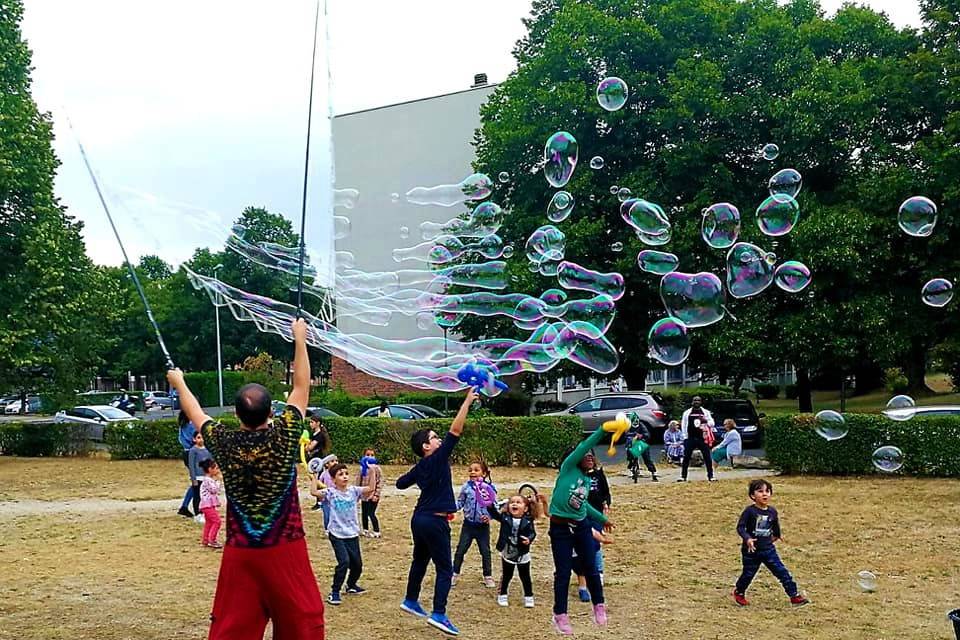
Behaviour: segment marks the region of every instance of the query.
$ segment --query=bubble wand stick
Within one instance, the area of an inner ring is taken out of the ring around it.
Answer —
[[[313,98],[317,41],[320,5],[320,0],[317,0],[316,4],[310,79],[308,106],[307,130],[303,182],[301,218],[298,279],[296,312],[297,318],[301,317],[303,289],[303,280],[305,253],[305,230],[308,184],[310,149],[312,121],[312,108]]]
[[[67,123],[77,142],[81,156],[94,186],[103,209],[107,217],[121,251],[132,280],[145,308],[148,319],[153,328],[168,369],[175,369],[174,364],[162,336],[143,288],[130,261],[96,177],[83,146],[69,118],[67,118]]]

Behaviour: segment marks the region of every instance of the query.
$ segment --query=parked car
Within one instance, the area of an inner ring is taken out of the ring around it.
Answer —
[[[415,420],[433,418],[441,418],[445,417],[443,413],[429,406],[420,404],[393,404],[388,406],[389,411],[392,418],[404,420]],[[379,406],[368,409],[363,412],[360,417],[377,417],[379,410]]]
[[[149,410],[154,407],[170,409],[172,406],[173,401],[168,392],[164,391],[148,391],[143,393],[143,399],[145,410]]]
[[[140,420],[117,408],[106,405],[93,405],[89,406],[79,406],[60,411],[54,417],[56,423],[78,423],[88,425],[88,437],[93,440],[102,441],[105,425],[127,422],[139,422]]]
[[[760,446],[762,439],[762,432],[760,421],[765,415],[757,412],[751,401],[747,399],[719,399],[712,401],[708,407],[715,421],[714,431],[718,442],[723,438],[724,433],[723,422],[727,419],[734,419],[737,429],[740,433],[744,448]]]
[[[635,412],[650,431],[653,440],[661,440],[667,424],[667,415],[662,406],[660,398],[655,394],[644,392],[631,392],[633,393],[608,394],[593,396],[583,400],[563,411],[550,413],[545,415],[574,415],[581,418],[584,433],[592,433],[605,422],[613,420],[619,412]]]
[[[308,407],[307,411],[318,415],[321,417],[337,417],[340,415],[326,407],[318,406]],[[286,402],[275,400],[272,403],[272,410],[274,415],[280,415],[286,407]]]
[[[25,413],[30,414],[39,412],[41,408],[41,399],[37,396],[28,396],[26,400],[27,404]],[[17,414],[21,413],[21,400],[17,398],[6,405],[4,409],[4,414]]]

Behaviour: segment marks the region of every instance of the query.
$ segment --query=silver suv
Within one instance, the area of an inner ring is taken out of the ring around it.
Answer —
[[[643,392],[608,394],[595,396],[585,399],[573,405],[564,411],[556,412],[546,415],[575,415],[581,417],[584,433],[591,433],[600,427],[604,422],[615,419],[616,413],[633,411],[637,413],[640,419],[652,433],[662,438],[662,434],[666,427],[668,421],[667,416],[655,394]]]

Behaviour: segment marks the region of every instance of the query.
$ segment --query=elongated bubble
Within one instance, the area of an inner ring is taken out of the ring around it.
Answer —
[[[701,228],[701,236],[710,247],[718,249],[728,248],[735,243],[739,235],[741,227],[740,211],[733,205],[728,203],[716,203],[707,208],[703,212]]]
[[[550,221],[559,223],[568,218],[574,209],[575,203],[574,197],[566,191],[559,191],[554,194],[549,203],[547,209],[547,217]]]
[[[360,195],[358,189],[348,188],[333,190],[334,198],[334,207],[341,208],[351,209],[355,207],[359,199]]]
[[[465,243],[455,236],[447,235],[439,236],[432,241],[419,244],[412,247],[394,249],[392,253],[393,259],[397,262],[408,260],[413,260],[438,264],[448,263],[462,256],[474,253],[493,259],[501,257],[503,252],[503,242],[501,238],[494,234],[471,243]]]
[[[644,250],[639,252],[637,259],[638,265],[641,270],[650,273],[662,275],[675,271],[679,264],[679,260],[675,254],[653,250]]]
[[[427,221],[420,223],[421,237],[425,240],[430,240],[442,235],[455,235],[459,237],[476,238],[482,238],[498,232],[503,223],[504,213],[501,207],[494,202],[483,202],[465,217],[454,218],[443,223],[438,223]]]
[[[931,235],[937,222],[938,209],[934,202],[924,196],[914,196],[904,201],[901,205],[898,212],[898,225],[906,234],[916,237],[927,237]]]
[[[351,222],[349,218],[345,216],[335,215],[333,216],[334,228],[334,239],[343,239],[349,236],[351,232]]]
[[[934,278],[925,283],[922,289],[922,299],[925,304],[934,307],[943,307],[951,301],[954,295],[952,282],[943,278]]]
[[[624,295],[624,280],[622,275],[616,272],[608,273],[603,273],[591,270],[569,261],[560,262],[557,273],[558,282],[563,288],[568,289],[584,290],[606,295],[616,301]]]
[[[638,233],[656,237],[669,232],[670,228],[670,223],[663,209],[658,205],[642,199],[628,199],[622,203],[620,209],[622,218]]]
[[[763,201],[756,211],[757,223],[760,230],[766,235],[775,237],[784,235],[790,232],[796,224],[799,216],[799,205],[793,197],[787,194],[776,194],[770,196]]]
[[[668,314],[681,322],[689,328],[707,326],[723,319],[725,298],[723,285],[717,276],[709,272],[701,272],[693,274],[674,272],[663,276],[660,285],[660,295]]]
[[[436,205],[450,207],[467,201],[482,200],[489,196],[492,192],[494,182],[482,172],[469,175],[461,183],[449,185],[439,185],[431,187],[415,187],[406,193],[407,201],[413,204],[424,205]]]
[[[578,161],[579,145],[571,133],[560,131],[551,136],[546,142],[544,150],[544,174],[550,185],[556,188],[561,188],[566,185],[575,170]]]
[[[768,184],[769,193],[772,195],[785,194],[795,198],[800,191],[802,186],[802,177],[799,172],[792,168],[788,168],[779,171],[770,178]]]
[[[598,103],[607,111],[613,112],[618,110],[623,107],[627,100],[629,93],[628,84],[621,79],[616,77],[607,77],[599,82],[596,91]]]
[[[792,293],[796,293],[806,288],[812,281],[811,273],[808,267],[802,263],[797,261],[786,261],[777,267],[774,273],[774,281],[778,287],[785,291]]]
[[[645,244],[649,246],[661,246],[670,242],[672,237],[671,231],[667,229],[667,232],[657,235],[652,235],[640,232],[637,232],[637,237]]]
[[[737,242],[728,252],[726,260],[727,289],[734,298],[744,298],[759,294],[773,282],[774,274],[773,266],[776,257],[751,243]]]
[[[669,317],[658,320],[649,330],[647,338],[649,349],[649,357],[668,366],[675,366],[684,362],[690,354],[690,341],[686,326],[676,318]]]

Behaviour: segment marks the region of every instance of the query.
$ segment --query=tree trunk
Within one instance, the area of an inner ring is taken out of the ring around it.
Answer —
[[[741,375],[737,375],[733,377],[732,389],[734,394],[738,394],[744,382],[745,377]]]
[[[813,412],[812,395],[809,373],[809,369],[799,366],[796,370],[797,379],[798,401],[798,408],[800,412],[809,413]]]
[[[875,362],[864,360],[855,365],[854,372],[856,383],[855,389],[853,395],[858,396],[864,395],[883,386],[883,370]]]
[[[903,368],[909,384],[909,391],[912,393],[932,393],[932,390],[927,386],[925,381],[926,367],[926,347],[920,340],[915,339],[911,341],[911,346]]]
[[[634,391],[640,391],[645,389],[646,381],[648,370],[642,367],[638,367],[622,366],[620,372],[623,376],[627,385],[627,389]]]

